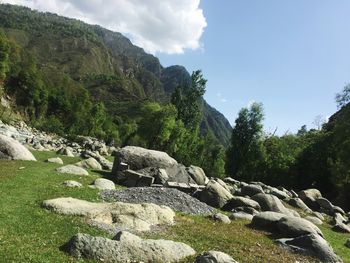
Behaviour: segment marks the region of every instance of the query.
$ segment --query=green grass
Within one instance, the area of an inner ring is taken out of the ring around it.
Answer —
[[[350,234],[346,234],[334,232],[328,224],[319,227],[323,233],[325,237],[325,238],[331,245],[338,255],[343,259],[345,263],[350,263],[350,249],[345,246],[346,240],[350,238]]]
[[[54,170],[61,165],[43,162],[48,158],[58,156],[52,152],[34,152],[38,162],[13,161],[0,161],[0,262],[94,262],[72,258],[59,249],[77,232],[86,233],[96,236],[112,237],[107,234],[86,224],[84,218],[58,215],[41,208],[42,200],[68,196],[93,201],[99,201],[97,191],[86,187],[102,174],[90,170],[90,176],[84,177],[60,174]],[[144,234],[144,237],[153,238],[160,238],[183,242],[191,246],[199,253],[209,250],[218,250],[228,253],[240,262],[316,262],[311,259],[281,249],[268,237],[268,233],[252,229],[243,221],[235,221],[228,225],[212,221],[208,218],[188,216],[178,214],[176,218],[176,225],[164,228],[160,231]],[[350,262],[350,251],[344,245],[346,239],[350,236],[333,232],[327,227],[322,227],[323,232],[336,251],[346,262]],[[83,184],[84,188],[78,189],[64,188],[61,183],[66,180],[76,180]],[[76,163],[80,159],[61,156],[65,164]],[[193,257],[183,262],[193,262]]]
[[[191,246],[199,253],[210,250],[216,250],[224,252],[230,255],[237,261],[250,263],[255,262],[294,262],[317,262],[311,258],[291,253],[275,245],[273,240],[267,237],[269,233],[253,229],[249,227],[248,222],[244,221],[233,221],[228,225],[214,221],[208,218],[197,216],[193,216],[177,215],[177,225],[168,228],[164,231],[160,232],[147,234],[146,237],[155,239],[160,238],[183,242]],[[193,262],[195,257],[187,259],[183,262]]]

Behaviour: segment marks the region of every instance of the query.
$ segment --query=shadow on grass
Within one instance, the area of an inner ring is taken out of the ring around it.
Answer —
[[[91,170],[95,173],[99,175],[103,178],[113,181],[115,183],[116,183],[116,179],[114,175],[113,175],[111,171],[101,170]]]

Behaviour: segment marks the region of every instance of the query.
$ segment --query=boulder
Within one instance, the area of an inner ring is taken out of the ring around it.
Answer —
[[[264,194],[260,193],[260,194],[255,195],[251,198],[260,204],[261,210],[266,211],[271,211],[285,214],[286,215],[295,216],[294,212],[292,212],[284,206],[280,199],[273,195],[268,194]]]
[[[80,167],[73,165],[65,165],[67,166],[60,167],[56,169],[57,172],[67,174],[71,174],[85,176],[89,175],[89,173],[84,169]]]
[[[188,170],[184,165],[180,164],[175,164],[177,165],[171,165],[166,167],[165,170],[168,176],[168,181],[173,182],[189,184],[194,184],[196,183],[193,179],[188,172]]]
[[[113,163],[109,161],[104,157],[99,154],[99,152],[85,151],[84,150],[81,154],[82,157],[85,158],[89,158],[91,157],[98,161],[104,170],[112,170],[113,164]]]
[[[72,180],[68,180],[64,182],[63,181],[63,185],[67,187],[74,188],[81,188],[83,185],[80,183]]]
[[[239,186],[241,184],[240,181],[234,179],[230,177],[227,177],[223,179],[224,182],[231,185],[235,185]]]
[[[63,165],[64,164],[62,159],[58,157],[54,158],[50,158],[46,160],[48,161],[46,162],[59,164]]]
[[[278,223],[280,219],[281,219],[286,216],[285,215],[281,213],[266,211],[267,212],[262,212],[254,216],[252,220],[251,226],[256,228],[261,229],[268,231],[275,232],[277,229],[277,223]]]
[[[309,216],[305,217],[305,219],[316,225],[321,225],[323,224],[322,220],[319,219],[319,218],[312,216]]]
[[[336,212],[333,218],[333,224],[340,224],[345,223],[348,221],[341,215],[343,214],[337,213]]]
[[[210,180],[209,182],[203,190],[199,194],[199,200],[209,205],[214,207],[219,208],[223,207],[229,200],[233,198],[233,195],[217,182],[213,180]]]
[[[345,211],[341,208],[338,206],[333,206],[333,213],[339,213],[343,215],[345,215]]]
[[[259,214],[259,211],[258,211],[251,207],[237,207],[233,209],[232,212],[243,212],[254,216],[255,215]]]
[[[123,162],[128,164],[132,170],[139,170],[148,167],[153,167],[164,168],[178,164],[176,160],[170,157],[167,153],[159,151],[151,150],[139,147],[133,146],[127,146],[117,150],[114,154],[115,158],[115,162]]]
[[[260,206],[259,203],[251,199],[243,197],[237,196],[233,196],[226,204],[223,208],[223,210],[230,211],[238,207],[249,207],[253,208],[257,210],[260,210]]]
[[[283,200],[289,199],[290,197],[285,191],[277,189],[277,188],[269,186],[266,186],[266,188],[265,192],[269,191],[268,192],[268,193],[274,195],[280,199]]]
[[[322,196],[322,195],[319,190],[315,189],[306,189],[308,190],[303,190],[298,193],[299,198],[303,200],[307,206],[311,208],[313,210],[319,210],[320,207],[316,200],[317,198],[321,198]]]
[[[149,176],[154,178],[154,184],[165,185],[166,183],[169,179],[169,177],[165,169],[161,168],[153,167],[149,167],[137,171],[137,173],[143,174],[144,175]]]
[[[99,178],[94,181],[94,183],[89,187],[101,190],[113,190],[115,189],[115,185],[113,181],[106,179],[103,178]]]
[[[252,221],[253,217],[254,216],[248,213],[242,212],[234,212],[230,215],[230,219],[235,220],[241,220]]]
[[[174,222],[175,213],[169,207],[156,205],[151,203],[133,204],[117,202],[113,203],[94,203],[73,198],[56,198],[58,199],[47,200],[42,203],[44,208],[60,214],[80,216],[85,217],[93,223],[98,223],[95,225],[103,225],[118,229],[124,229],[134,231],[150,231],[152,226],[161,225],[172,225]]]
[[[323,211],[328,214],[331,215],[334,213],[333,205],[328,199],[321,197],[322,198],[317,198],[315,199],[319,206],[320,206],[321,210],[322,211]]]
[[[195,183],[199,185],[206,185],[209,181],[209,180],[205,174],[202,168],[195,166],[191,166],[187,168],[186,169],[187,173],[188,173]]]
[[[350,226],[343,223],[339,223],[335,224],[332,228],[332,230],[337,231],[335,232],[346,233],[350,233]]]
[[[288,201],[288,204],[296,208],[302,209],[303,211],[311,213],[313,211],[299,198],[293,198]]]
[[[216,221],[218,221],[226,224],[230,224],[231,222],[231,221],[228,216],[225,215],[221,213],[217,213],[213,215],[212,218]]]
[[[95,159],[91,157],[87,159],[74,164],[74,165],[85,169],[102,170],[102,167],[100,163]]]
[[[317,234],[323,237],[323,235],[320,229],[315,225],[306,219],[294,217],[283,217],[278,221],[277,226],[277,227],[279,231],[283,237],[296,237],[304,235],[313,234]]]
[[[109,262],[116,262],[120,263],[125,262],[177,262],[186,258],[187,257],[195,255],[195,251],[189,246],[183,243],[166,240],[160,240],[142,239],[139,237],[127,232],[123,231],[118,233],[114,240],[101,237],[95,237],[85,234],[76,234],[65,246],[65,250],[71,255],[78,258],[84,258],[98,261]]]
[[[73,150],[69,147],[66,147],[59,149],[57,153],[63,155],[70,157],[74,157]]]
[[[310,234],[292,238],[285,238],[277,240],[277,243],[290,250],[315,257],[322,262],[333,263],[338,263],[343,262],[334,252],[332,248],[327,241],[317,234]]]
[[[252,184],[244,186],[241,188],[241,195],[252,196],[256,195],[257,194],[264,193],[264,192],[261,186],[259,185],[255,185]]]
[[[348,248],[350,248],[350,238],[346,240],[345,246]]]
[[[209,251],[203,253],[197,257],[194,263],[239,263],[236,261],[230,256],[222,252],[218,251]]]
[[[24,146],[19,142],[9,137],[4,135],[0,135],[0,159],[20,160],[31,161],[36,161],[36,160],[32,153]]]

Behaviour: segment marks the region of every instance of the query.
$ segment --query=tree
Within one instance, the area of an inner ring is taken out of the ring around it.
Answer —
[[[145,140],[148,148],[159,150],[163,150],[169,141],[171,135],[175,126],[176,122],[176,109],[173,104],[162,106],[157,103],[147,103],[142,109],[144,116],[139,124],[139,128],[138,132],[139,136]]]
[[[342,108],[343,107],[350,102],[350,84],[349,84],[344,87],[342,92],[337,94],[336,95],[336,99],[335,97],[337,104],[338,108]]]
[[[263,160],[264,152],[261,138],[263,126],[262,123],[264,117],[262,104],[254,103],[248,108],[243,108],[239,113],[239,115],[235,122],[235,126],[233,129],[231,139],[231,144],[226,155],[226,173],[233,177],[241,179],[252,180],[259,174],[259,166]]]
[[[5,79],[6,75],[9,70],[9,60],[10,46],[6,38],[4,33],[1,30],[0,32],[0,86],[2,86],[2,84]]]
[[[172,95],[171,102],[176,107],[177,111],[177,119],[182,121],[186,128],[193,129],[197,129],[200,123],[202,111],[201,110],[201,100],[205,92],[205,87],[207,80],[204,79],[201,71],[197,70],[192,73],[191,78],[191,85],[179,86],[177,87]]]

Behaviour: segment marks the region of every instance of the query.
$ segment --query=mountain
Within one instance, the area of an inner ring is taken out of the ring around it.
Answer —
[[[163,67],[155,56],[146,53],[143,49],[132,44],[130,40],[119,33],[108,30],[96,25],[90,25],[77,20],[63,17],[50,13],[43,13],[23,7],[1,4],[0,9],[0,27],[5,31],[6,36],[34,57],[43,73],[46,80],[54,86],[60,80],[67,78],[72,85],[76,84],[87,90],[96,102],[100,101],[104,102],[109,112],[115,114],[132,116],[135,111],[145,101],[156,101],[162,103],[169,102],[172,93],[178,85],[187,84],[190,80],[190,75],[184,67],[180,66]],[[231,126],[225,117],[203,100],[203,119],[201,127],[205,131],[211,131],[220,143],[224,145],[228,144],[231,133]]]

